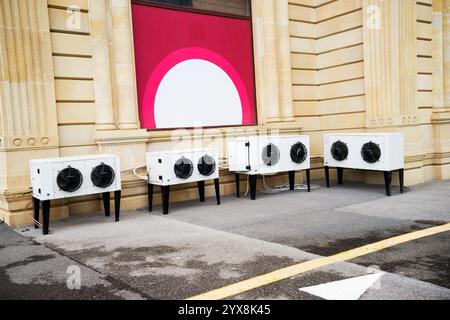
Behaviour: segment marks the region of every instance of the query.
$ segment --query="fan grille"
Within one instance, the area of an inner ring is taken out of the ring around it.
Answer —
[[[193,173],[193,165],[192,161],[184,157],[183,157],[177,161],[174,166],[174,170],[175,174],[179,179],[183,179],[185,180],[191,177]]]
[[[368,163],[373,164],[379,161],[381,157],[381,150],[378,144],[377,144],[373,142],[369,142],[369,143],[364,144],[361,150],[361,154],[363,159]]]
[[[271,143],[270,144],[264,147],[262,153],[262,159],[264,163],[268,166],[274,166],[279,163],[280,157],[280,152],[279,148],[275,145]]]
[[[348,157],[349,152],[348,147],[345,143],[341,141],[337,141],[332,145],[331,152],[333,158],[337,161],[343,161],[347,159]]]
[[[198,170],[202,176],[210,176],[215,172],[216,166],[215,159],[212,157],[208,155],[204,155],[199,161],[198,166]]]
[[[303,143],[299,142],[298,142],[291,147],[291,151],[290,154],[292,161],[298,164],[299,164],[303,163],[306,159],[308,154],[308,151],[306,147]]]
[[[78,190],[81,186],[83,182],[83,176],[79,170],[75,168],[68,166],[68,167],[59,172],[57,176],[57,184],[60,189],[61,190],[67,192],[72,193]]]
[[[103,163],[93,169],[91,173],[91,180],[94,185],[95,186],[101,188],[106,188],[110,186],[114,183],[115,178],[115,174],[114,169],[110,166]]]

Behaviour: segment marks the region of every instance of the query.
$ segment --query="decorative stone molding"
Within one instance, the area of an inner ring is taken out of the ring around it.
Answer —
[[[417,125],[417,112],[416,95],[417,91],[416,10],[416,2],[409,0],[388,1],[380,0],[363,0],[364,55],[365,69],[365,84],[367,119],[366,124],[368,128]]]

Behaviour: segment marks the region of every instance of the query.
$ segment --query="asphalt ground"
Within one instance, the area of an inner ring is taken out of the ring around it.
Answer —
[[[247,198],[224,197],[221,206],[217,206],[212,198],[205,203],[194,201],[171,204],[171,213],[164,217],[158,205],[151,214],[144,210],[123,213],[121,222],[116,223],[99,213],[72,216],[68,219],[51,223],[52,234],[45,237],[31,227],[13,230],[0,224],[0,284],[0,299],[184,299],[253,277],[314,259],[339,253],[388,238],[444,224],[450,222],[450,181],[430,183],[410,188],[402,195],[395,193],[393,197],[387,198],[382,187],[351,183],[329,189],[321,186],[310,193],[299,191],[270,194],[259,193],[257,201],[251,201]],[[450,231],[438,234],[392,247],[345,262],[334,263],[272,284],[234,295],[229,299],[322,299],[298,289],[365,275],[377,268],[385,273],[377,284],[366,291],[360,299],[450,299]],[[81,289],[69,290],[67,283],[74,265],[79,267]]]

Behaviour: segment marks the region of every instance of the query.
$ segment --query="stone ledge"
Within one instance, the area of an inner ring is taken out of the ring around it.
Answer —
[[[148,132],[145,130],[140,129],[136,130],[116,130],[100,131],[96,131],[94,139],[98,145],[117,144],[135,143],[144,142],[148,142]]]
[[[168,130],[148,131],[148,139],[150,143],[165,142],[171,141],[172,137],[185,137],[193,140],[202,139],[209,139],[217,137],[218,132],[222,133],[222,138],[245,136],[261,133],[269,132],[272,130],[279,130],[280,134],[301,134],[302,126],[299,122],[288,122],[286,123],[270,123],[270,125],[264,126],[248,126],[220,128],[200,128],[173,130]]]
[[[449,108],[446,108],[442,109],[438,109],[434,111],[433,112],[431,119],[432,124],[445,124],[450,123],[450,110]]]

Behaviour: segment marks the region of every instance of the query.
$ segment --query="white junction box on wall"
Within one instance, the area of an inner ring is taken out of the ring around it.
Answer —
[[[398,170],[399,174],[400,188],[401,193],[403,193],[404,185],[404,135],[400,133],[341,133],[337,134],[324,134],[324,158],[325,172],[327,187],[330,187],[329,167],[336,167],[338,171],[338,183],[343,185],[343,169],[354,169],[376,171],[380,171],[384,172],[386,190],[387,196],[391,195],[392,172]]]

